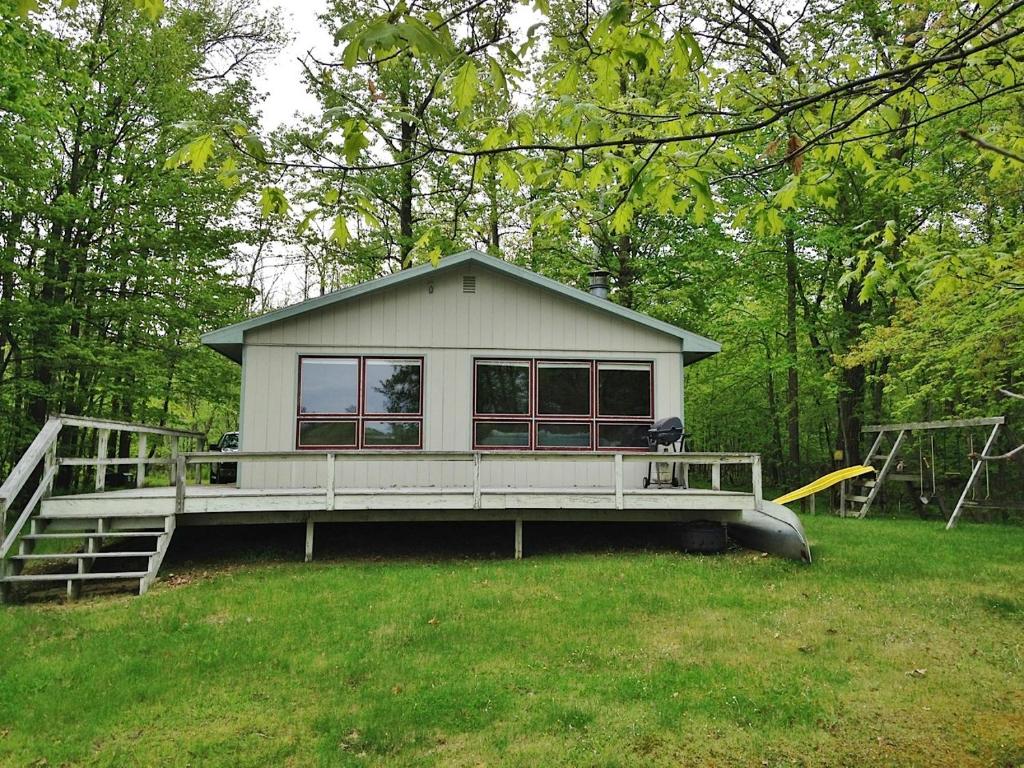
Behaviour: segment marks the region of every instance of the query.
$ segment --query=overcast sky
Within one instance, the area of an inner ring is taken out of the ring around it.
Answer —
[[[285,27],[292,40],[277,56],[267,63],[264,73],[256,82],[257,87],[266,94],[263,110],[263,129],[272,130],[284,122],[290,122],[296,112],[311,113],[316,111],[316,100],[304,90],[302,83],[302,68],[299,61],[310,49],[319,59],[336,57],[337,53],[331,37],[318,22],[317,16],[326,9],[326,0],[259,0],[259,4],[266,9],[280,8]],[[511,26],[516,32],[517,43],[524,42],[528,28],[543,18],[531,5],[515,4],[509,17]]]
[[[259,5],[268,10],[279,9],[290,41],[279,53],[267,62],[261,76],[255,80],[255,85],[265,95],[261,107],[263,132],[270,132],[282,124],[292,122],[296,114],[314,114],[319,110],[316,100],[304,88],[301,60],[310,50],[319,59],[336,59],[339,54],[331,38],[318,21],[318,15],[326,9],[327,0],[258,0]],[[265,256],[263,274],[276,302],[301,299],[303,276],[299,255],[277,242]],[[531,5],[517,5],[511,11],[510,22],[519,44],[525,40],[527,29],[542,18]]]
[[[267,9],[277,8],[281,9],[283,20],[292,40],[274,59],[268,62],[262,77],[256,81],[256,86],[267,94],[263,107],[263,128],[271,131],[283,122],[288,122],[296,112],[309,113],[316,111],[316,100],[302,87],[302,68],[298,60],[311,50],[320,58],[331,55],[334,47],[330,36],[318,22],[317,17],[326,7],[326,0],[299,0],[295,2],[282,2],[278,0],[260,0],[260,4]]]

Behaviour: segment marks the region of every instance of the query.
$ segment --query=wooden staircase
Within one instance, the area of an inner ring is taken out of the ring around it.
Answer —
[[[184,463],[179,451],[179,440],[202,440],[202,434],[160,427],[63,415],[49,419],[0,487],[0,602],[9,601],[17,590],[65,582],[69,599],[79,596],[84,582],[138,582],[138,594],[145,594],[155,580],[175,530],[176,516],[146,514],[110,517],[92,515],[49,517],[41,502],[51,495],[60,466],[94,466],[96,492],[104,491],[106,467],[134,463],[138,487],[144,485],[146,465],[169,465],[172,483],[184,487]],[[67,426],[94,430],[98,456],[89,459],[61,458],[57,455],[58,437]],[[111,431],[136,434],[138,453],[137,458],[109,458],[106,452]],[[163,459],[148,456],[146,435],[168,438],[170,456]],[[8,513],[29,481],[38,478],[38,486],[21,508],[12,525],[8,526]]]
[[[907,429],[891,430],[896,433],[894,438],[888,436],[889,430],[879,431],[863,463],[877,468],[874,477],[866,475],[845,481],[841,488],[840,515],[844,517],[853,517],[862,518],[867,515],[884,481],[894,466],[896,458],[907,434]]]
[[[172,515],[162,519],[149,517],[128,518],[118,517],[113,527],[109,518],[90,518],[50,520],[44,514],[31,519],[29,532],[22,534],[18,541],[18,554],[8,556],[1,566],[0,585],[5,601],[11,598],[15,587],[20,591],[65,582],[69,599],[78,598],[85,582],[138,582],[138,594],[145,594],[156,578],[174,532],[175,520]]]

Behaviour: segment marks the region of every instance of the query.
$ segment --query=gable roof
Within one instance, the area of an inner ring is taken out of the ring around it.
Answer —
[[[237,362],[241,362],[241,352],[246,331],[347,301],[387,288],[391,288],[427,275],[435,275],[463,264],[473,264],[531,284],[576,302],[581,303],[679,339],[685,365],[707,357],[720,351],[721,345],[715,341],[590,294],[476,250],[467,250],[440,260],[436,266],[429,264],[421,265],[272,311],[262,315],[204,334],[201,338],[202,343]]]

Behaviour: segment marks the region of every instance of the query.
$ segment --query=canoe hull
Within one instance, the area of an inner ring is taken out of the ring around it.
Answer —
[[[801,523],[796,514],[786,507],[765,499],[762,511],[750,510],[743,510],[741,521],[728,523],[728,535],[742,545],[748,548],[796,560],[811,563],[811,552]]]

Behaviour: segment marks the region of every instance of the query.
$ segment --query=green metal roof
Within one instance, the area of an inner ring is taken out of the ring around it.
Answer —
[[[467,250],[440,260],[436,267],[430,264],[425,264],[298,303],[205,334],[200,338],[204,344],[237,362],[241,362],[245,331],[250,330],[385,289],[466,264],[472,264],[534,285],[561,295],[567,299],[581,303],[679,339],[685,365],[719,352],[721,347],[718,342],[603,299],[476,250]]]

